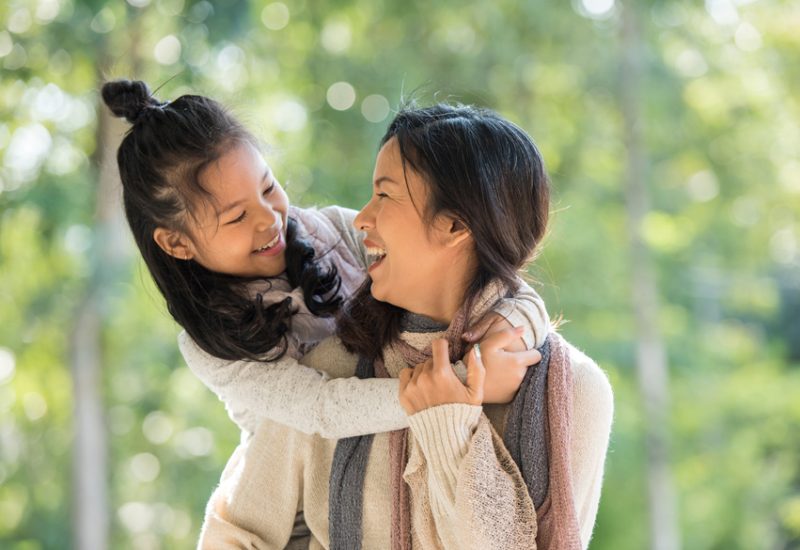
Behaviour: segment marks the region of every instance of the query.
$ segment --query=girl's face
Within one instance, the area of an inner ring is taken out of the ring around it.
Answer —
[[[449,321],[460,303],[472,265],[471,237],[465,228],[447,216],[437,216],[431,226],[420,216],[427,202],[427,185],[421,176],[409,168],[404,172],[398,141],[393,138],[384,145],[378,155],[373,177],[373,196],[355,218],[354,225],[366,233],[364,242],[371,259],[375,259],[368,269],[372,281],[371,294],[378,300],[443,321]]]
[[[204,187],[214,196],[196,214],[196,220],[188,219],[191,225],[190,234],[185,237],[185,255],[212,271],[243,277],[266,277],[277,276],[285,271],[286,224],[289,203],[288,198],[260,153],[254,146],[245,143],[235,147],[206,169],[202,176]]]

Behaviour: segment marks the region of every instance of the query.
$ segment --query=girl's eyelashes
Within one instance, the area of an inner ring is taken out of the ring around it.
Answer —
[[[273,181],[271,185],[270,185],[263,191],[263,195],[265,195],[265,196],[269,194],[274,190],[276,183]]]
[[[242,214],[235,219],[230,221],[225,225],[229,225],[239,223],[243,221],[246,218],[247,212],[243,210]]]

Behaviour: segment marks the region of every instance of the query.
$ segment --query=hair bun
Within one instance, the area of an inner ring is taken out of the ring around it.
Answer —
[[[102,96],[105,103],[116,116],[124,118],[134,124],[144,112],[153,107],[160,107],[165,104],[153,97],[147,84],[142,81],[116,80],[104,84],[102,88]]]

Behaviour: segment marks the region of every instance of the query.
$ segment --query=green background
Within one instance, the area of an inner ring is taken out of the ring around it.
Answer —
[[[606,369],[615,390],[615,421],[592,549],[659,548],[649,533],[648,481],[654,460],[664,460],[679,544],[690,549],[800,548],[800,101],[800,3],[779,0],[565,1],[283,0],[277,3],[239,0],[8,0],[0,6],[0,548],[76,548],[77,510],[91,500],[75,488],[78,471],[97,460],[91,484],[107,512],[89,520],[99,548],[193,548],[206,501],[239,435],[220,403],[186,368],[175,345],[177,331],[139,258],[120,216],[113,152],[126,125],[110,120],[97,92],[104,79],[133,76],[148,81],[165,100],[192,91],[224,101],[268,147],[267,158],[296,205],[339,204],[357,209],[367,200],[377,143],[401,98],[412,93],[491,106],[529,131],[542,150],[553,182],[552,224],[543,252],[529,269],[553,316],[563,316],[562,332]],[[637,381],[636,354],[647,333],[663,346],[670,373],[652,416]],[[645,325],[634,314],[642,299],[635,278],[650,272],[657,296]],[[625,203],[631,158],[640,162],[637,182],[647,195],[638,216]],[[75,420],[87,410],[95,446],[81,447]]]

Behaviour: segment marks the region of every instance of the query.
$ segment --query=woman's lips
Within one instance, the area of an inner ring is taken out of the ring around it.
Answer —
[[[370,264],[367,270],[370,273],[377,267],[382,264],[385,258],[385,256],[384,256],[379,259],[375,261]]]

